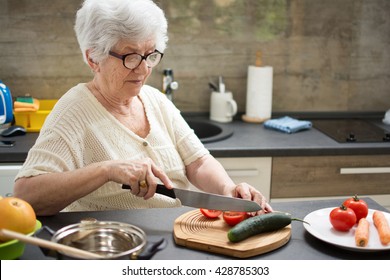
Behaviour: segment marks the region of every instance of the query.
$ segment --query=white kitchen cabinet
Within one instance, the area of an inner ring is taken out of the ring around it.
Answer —
[[[12,196],[13,191],[14,179],[22,165],[20,164],[10,164],[3,163],[1,164],[0,165],[0,195],[4,197],[7,196]]]
[[[272,157],[247,157],[243,158],[239,157],[235,158],[216,158],[223,166],[226,170],[229,175],[235,183],[245,182],[251,185],[260,191],[266,198],[270,198],[271,177]]]

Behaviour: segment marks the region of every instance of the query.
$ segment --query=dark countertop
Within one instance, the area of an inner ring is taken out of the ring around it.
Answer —
[[[49,217],[38,217],[42,224],[49,227],[55,231],[67,225],[78,223],[82,218],[92,217],[102,221],[117,221],[132,224],[139,227],[145,231],[149,240],[155,240],[162,237],[167,241],[167,246],[162,250],[158,252],[154,255],[153,259],[159,259],[172,260],[176,259],[187,260],[208,260],[227,259],[231,258],[226,256],[192,249],[176,245],[173,238],[173,224],[177,217],[195,208],[180,207],[178,208],[129,210],[94,212],[74,212],[62,213]],[[281,247],[273,251],[250,258],[251,259],[282,260],[315,260],[338,259],[390,259],[390,255],[388,250],[375,252],[361,251],[350,251],[325,242],[318,239],[307,232],[301,222],[292,222],[292,235],[288,243]],[[295,202],[282,202],[273,204],[274,209],[278,211],[283,211],[291,213],[293,217],[302,218],[313,211],[324,208],[332,207],[336,207],[342,203],[342,200],[335,199],[333,200],[301,201]],[[44,255],[38,247],[31,245],[26,245],[26,249],[21,259],[52,259]],[[388,211],[369,197],[363,199],[367,202],[370,209],[374,209],[384,211]]]
[[[349,143],[341,144],[314,128],[305,131],[289,134],[267,129],[261,124],[247,123],[240,120],[236,120],[227,124],[218,124],[234,131],[233,135],[227,139],[216,142],[204,144],[214,157],[266,157],[289,156],[314,156],[337,155],[377,155],[390,154],[390,142],[376,143]],[[24,162],[30,148],[34,143],[38,135],[37,133],[27,133],[26,135],[7,138],[0,137],[0,140],[16,140],[15,146],[11,148],[0,147],[0,163]],[[390,126],[383,125],[379,120],[374,122],[390,131]]]
[[[321,132],[315,128],[291,134],[288,134],[264,128],[262,124],[247,123],[242,121],[235,121],[227,125],[233,129],[234,133],[231,137],[223,141],[206,144],[206,146],[215,157],[265,157],[288,156],[313,156],[336,155],[377,155],[390,154],[390,142],[376,143],[349,143],[341,144]],[[390,125],[386,128],[390,131]]]
[[[15,145],[12,147],[0,147],[0,163],[23,163],[27,156],[29,150],[34,144],[39,133],[28,133],[22,136],[8,137],[7,138],[0,136],[0,140],[9,141],[15,141]]]

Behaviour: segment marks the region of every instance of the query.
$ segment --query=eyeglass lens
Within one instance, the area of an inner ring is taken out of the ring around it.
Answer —
[[[143,56],[139,54],[131,54],[126,56],[124,62],[125,66],[130,69],[134,69],[138,67],[141,63],[143,59],[145,59],[147,66],[151,68],[157,65],[160,61],[162,56],[161,53],[157,52],[153,52],[146,56]]]

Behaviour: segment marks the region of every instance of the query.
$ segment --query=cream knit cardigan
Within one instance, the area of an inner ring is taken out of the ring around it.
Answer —
[[[136,160],[149,157],[161,168],[165,171],[176,187],[181,188],[192,188],[185,174],[185,166],[202,156],[209,153],[181,116],[179,111],[161,92],[149,86],[143,86],[139,95],[145,107],[147,117],[150,124],[150,134],[143,139],[125,127],[102,106],[88,89],[86,84],[79,84],[67,92],[57,103],[47,118],[42,128],[35,144],[30,150],[23,166],[16,178],[33,176],[53,172],[61,172],[73,170],[87,166],[93,163],[114,159]],[[120,184],[113,182],[108,182],[95,191],[76,201],[63,210],[68,211],[109,210],[117,209],[174,207],[180,205],[179,201],[157,194],[152,198],[148,200],[134,196],[127,190],[122,190]]]

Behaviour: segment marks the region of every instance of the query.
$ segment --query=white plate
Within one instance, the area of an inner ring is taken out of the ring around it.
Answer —
[[[331,224],[329,220],[329,213],[336,207],[331,207],[317,210],[308,214],[304,219],[304,220],[310,224],[303,223],[306,230],[315,237],[321,240],[326,242],[346,249],[360,251],[371,251],[390,250],[390,244],[386,246],[381,244],[377,231],[373,223],[372,216],[375,210],[369,209],[368,215],[366,219],[370,222],[370,234],[369,241],[366,247],[360,247],[356,246],[354,236],[356,228],[356,225],[351,229],[347,232],[343,232],[335,230]],[[383,213],[390,223],[390,213],[384,212]]]

